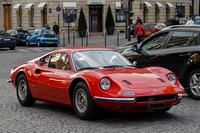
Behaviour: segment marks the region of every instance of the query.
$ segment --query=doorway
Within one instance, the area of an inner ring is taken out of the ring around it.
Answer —
[[[5,27],[2,27],[6,30],[10,30],[12,27],[12,21],[11,17],[12,19],[11,14],[12,9],[11,8],[11,4],[5,4],[7,5],[3,5],[4,9],[4,25],[3,26]]]
[[[89,8],[89,26],[90,24],[89,28],[89,31],[92,32],[102,32],[102,5],[90,5]]]

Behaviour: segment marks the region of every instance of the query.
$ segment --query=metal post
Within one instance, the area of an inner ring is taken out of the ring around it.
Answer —
[[[104,33],[105,43],[105,48],[106,46],[106,29]]]
[[[75,31],[73,31],[73,48],[75,45]]]
[[[127,39],[127,33],[128,21],[128,15],[127,11],[125,12],[126,18],[125,31],[125,39]]]
[[[70,35],[69,22],[69,15],[71,14],[68,14],[68,19],[67,17],[68,23],[68,43],[70,43]]]
[[[81,31],[82,37],[82,47],[83,45],[83,31]]]
[[[119,46],[119,30],[117,30],[117,46]]]
[[[130,0],[128,2],[128,16],[127,14],[128,18],[128,41],[131,41],[130,30],[130,14],[132,1]]]
[[[63,47],[65,47],[65,32],[63,30]]]
[[[192,6],[192,8],[191,11],[192,9],[191,16],[195,15],[194,14],[194,0],[192,0],[192,4],[191,2]]]
[[[88,40],[89,34],[87,29],[86,34],[86,46],[88,46]]]

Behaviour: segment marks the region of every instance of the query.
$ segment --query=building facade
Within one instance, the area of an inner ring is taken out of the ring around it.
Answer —
[[[1,30],[7,30],[22,27],[30,31],[37,28],[43,27],[48,24],[52,28],[55,21],[59,25],[60,29],[60,35],[64,32],[68,33],[68,26],[70,29],[70,31],[76,31],[80,9],[82,8],[86,18],[88,30],[91,35],[96,33],[103,34],[105,30],[105,20],[108,8],[109,4],[110,5],[113,15],[115,22],[115,29],[125,30],[125,26],[127,10],[127,6],[128,0],[67,0],[63,0],[59,1],[55,0],[9,0],[1,0],[1,11],[0,9],[1,17]],[[137,0],[132,1],[132,11],[135,15],[130,18],[135,21],[137,17],[140,17],[144,23],[164,22],[168,19],[173,18],[181,10],[182,15],[186,17],[187,15],[191,14],[192,5],[191,4],[191,0],[179,0],[175,1],[171,0],[157,0],[155,1],[151,0],[145,1]],[[194,15],[199,14],[199,1],[194,0]]]

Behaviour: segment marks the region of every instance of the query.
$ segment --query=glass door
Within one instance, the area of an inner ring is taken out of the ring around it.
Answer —
[[[94,6],[90,5],[89,8],[89,13],[90,17],[89,18],[90,24],[89,28],[90,32],[102,32],[102,6],[100,5],[96,5]]]

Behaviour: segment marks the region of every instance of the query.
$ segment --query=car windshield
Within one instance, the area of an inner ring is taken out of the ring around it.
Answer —
[[[117,52],[116,51],[108,50],[91,50],[93,51],[90,50],[86,51],[82,51],[74,52],[72,55],[72,59],[74,63],[76,71],[77,70],[81,70],[85,68],[88,69],[98,69],[102,68],[117,67],[125,67],[132,66],[132,65],[127,59]]]
[[[29,35],[28,31],[24,30],[18,30],[18,32],[17,30],[18,34],[22,34]]]

